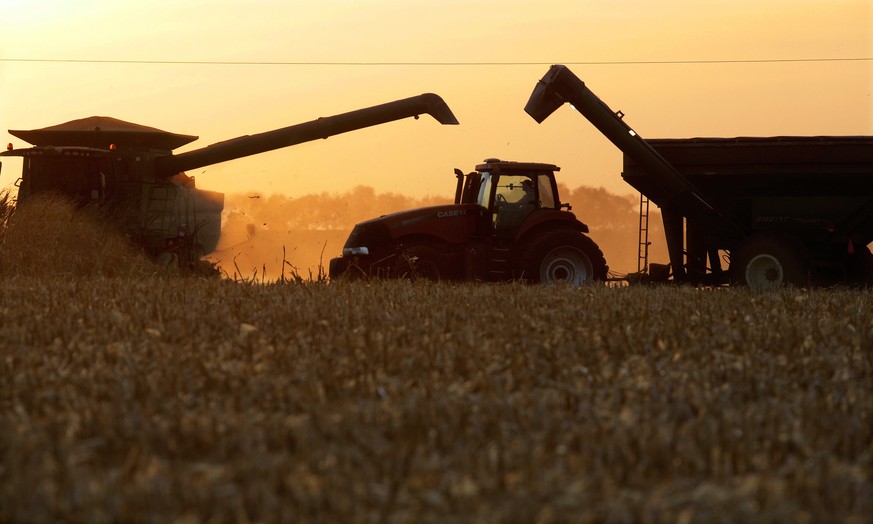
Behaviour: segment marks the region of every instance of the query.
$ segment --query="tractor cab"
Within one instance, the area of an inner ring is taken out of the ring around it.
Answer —
[[[558,166],[546,164],[502,161],[498,159],[486,159],[484,163],[476,166],[476,171],[465,175],[459,170],[455,170],[458,181],[455,204],[475,203],[484,208],[492,233],[500,240],[511,240],[517,236],[522,225],[533,212],[543,209],[557,210],[568,205],[560,205],[554,173],[560,170]]]

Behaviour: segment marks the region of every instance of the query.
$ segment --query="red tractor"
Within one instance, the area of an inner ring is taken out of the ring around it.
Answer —
[[[560,202],[554,174],[561,168],[550,164],[513,162],[489,159],[465,176],[461,170],[454,170],[458,180],[454,204],[421,208],[391,214],[357,224],[345,244],[342,257],[331,259],[329,273],[332,280],[340,277],[421,278],[436,280],[504,281],[520,279],[533,283],[565,282],[575,285],[606,280],[608,268],[601,250],[586,234],[590,229],[570,212],[570,204]]]

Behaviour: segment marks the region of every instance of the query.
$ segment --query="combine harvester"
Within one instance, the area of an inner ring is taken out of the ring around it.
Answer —
[[[0,156],[19,156],[23,158],[23,172],[18,182],[18,203],[24,203],[40,193],[59,193],[82,205],[94,205],[101,209],[108,220],[119,225],[125,233],[155,259],[165,264],[177,261],[181,266],[193,266],[205,255],[214,250],[219,238],[224,197],[221,193],[196,189],[194,178],[186,175],[185,171],[294,145],[422,114],[429,114],[442,124],[459,124],[444,100],[435,94],[425,94],[258,134],[239,137],[176,155],[171,151],[196,140],[196,136],[176,134],[107,117],[91,117],[37,130],[9,130],[11,134],[33,145],[31,148],[13,149],[12,143]]]
[[[640,227],[640,273],[631,277],[647,281],[673,281],[715,285],[734,284],[763,288],[791,285],[870,284],[873,279],[873,258],[867,246],[873,241],[873,136],[848,136],[662,139],[646,141],[624,122],[622,113],[612,111],[567,67],[555,64],[537,84],[524,110],[539,124],[566,102],[576,109],[625,154],[622,178],[641,193],[641,225],[646,224],[649,199],[661,208],[670,265],[647,264],[647,228]]]

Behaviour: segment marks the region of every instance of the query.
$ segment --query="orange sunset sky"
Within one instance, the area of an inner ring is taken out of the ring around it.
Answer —
[[[559,178],[569,186],[603,186],[613,193],[633,192],[620,180],[621,154],[580,115],[567,106],[539,126],[521,110],[534,85],[552,63],[565,63],[644,137],[819,135],[873,135],[873,0],[574,0],[251,0],[247,1],[211,0],[0,0],[0,133],[17,147],[27,146],[6,129],[33,129],[93,115],[110,116],[179,133],[199,135],[200,139],[179,152],[246,134],[252,134],[426,92],[441,94],[460,120],[461,126],[441,126],[429,118],[405,120],[197,170],[197,186],[226,192],[302,194],[348,190],[359,184],[415,196],[453,194],[453,167],[469,170],[486,157],[555,163],[563,167]],[[4,159],[0,187],[11,186],[20,174],[20,159]]]

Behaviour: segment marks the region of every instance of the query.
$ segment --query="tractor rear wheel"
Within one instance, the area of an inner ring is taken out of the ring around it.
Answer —
[[[808,270],[803,253],[802,246],[788,239],[773,235],[760,235],[748,239],[740,247],[736,255],[731,258],[730,270],[732,283],[747,286],[754,289],[766,289],[782,287],[788,285],[800,287],[806,286],[809,282]]]
[[[558,230],[544,234],[532,242],[523,254],[521,263],[522,277],[529,282],[545,284],[565,283],[578,286],[606,279],[608,268],[602,252],[595,242],[583,234],[572,230]]]

